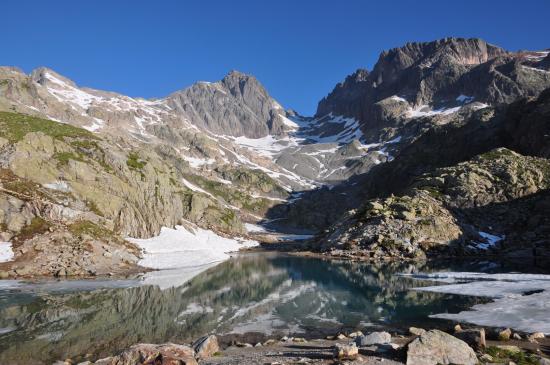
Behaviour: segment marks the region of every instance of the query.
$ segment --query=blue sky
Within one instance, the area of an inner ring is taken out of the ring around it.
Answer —
[[[360,67],[371,69],[382,50],[398,46],[410,41],[427,41],[448,36],[478,37],[511,50],[550,48],[549,16],[550,0],[407,1],[324,0],[230,1],[99,0],[89,1],[62,0],[42,1],[12,0],[2,3],[2,41],[0,64],[17,66],[28,72],[39,66],[47,66],[72,79],[80,85],[115,91],[133,96],[160,97],[200,80],[216,81],[233,69],[253,74],[264,84],[270,93],[286,107],[291,107],[306,115],[313,114],[318,101],[348,74]]]

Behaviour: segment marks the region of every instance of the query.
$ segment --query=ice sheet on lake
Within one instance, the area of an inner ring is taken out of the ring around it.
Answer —
[[[460,295],[464,295],[495,298],[491,303],[475,305],[469,310],[454,314],[450,313],[435,314],[431,317],[472,323],[484,326],[508,327],[527,332],[542,332],[550,335],[550,275],[509,273],[499,274],[493,274],[462,272],[440,272],[434,273],[408,274],[404,275],[420,279],[430,280],[447,283],[443,285],[415,288],[417,290]]]

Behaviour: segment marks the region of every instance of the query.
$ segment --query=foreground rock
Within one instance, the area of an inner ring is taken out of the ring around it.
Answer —
[[[217,338],[214,334],[209,336],[205,336],[199,339],[193,344],[193,348],[196,354],[196,359],[201,359],[209,357],[213,355],[219,351],[219,347]]]
[[[364,336],[359,336],[355,338],[355,343],[359,346],[368,346],[375,345],[386,344],[391,342],[391,335],[387,332],[373,332],[368,335]]]
[[[408,345],[407,356],[407,365],[426,365],[449,364],[455,364],[472,365],[477,364],[478,360],[473,350],[465,342],[439,330],[432,330],[423,334]]]
[[[160,345],[148,344],[139,344],[134,346],[117,356],[100,360],[94,363],[96,365],[144,365],[148,364],[155,365],[197,365],[194,355],[194,350],[187,346],[168,343]]]
[[[348,359],[352,360],[356,358],[359,354],[357,346],[353,343],[348,345],[346,344],[336,344],[334,348],[334,356],[339,359]]]
[[[462,330],[455,333],[454,336],[464,341],[476,351],[484,350],[486,347],[486,338],[484,329],[470,329],[466,330]]]

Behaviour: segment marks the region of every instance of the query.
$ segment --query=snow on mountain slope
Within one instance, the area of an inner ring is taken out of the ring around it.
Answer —
[[[47,68],[37,69],[28,76],[13,68],[0,68],[0,79],[6,80],[7,87],[0,91],[0,97],[5,99],[21,111],[85,128],[93,132],[115,135],[134,143],[167,144],[174,148],[187,163],[202,174],[216,175],[215,170],[221,166],[233,166],[262,171],[275,180],[288,191],[308,190],[323,184],[341,181],[387,159],[387,155],[382,149],[374,151],[372,143],[367,149],[357,120],[331,115],[316,119],[300,117],[285,111],[281,105],[273,99],[255,78],[233,71],[220,82],[202,82],[162,99],[148,100],[93,89],[78,87],[75,83]],[[243,134],[249,129],[254,131],[249,135]],[[202,145],[196,141],[205,141]]]

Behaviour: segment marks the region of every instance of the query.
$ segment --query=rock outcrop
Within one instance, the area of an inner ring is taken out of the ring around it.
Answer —
[[[437,330],[430,330],[411,342],[407,348],[407,365],[426,365],[449,364],[476,365],[478,361],[474,351],[464,342],[444,332]]]

